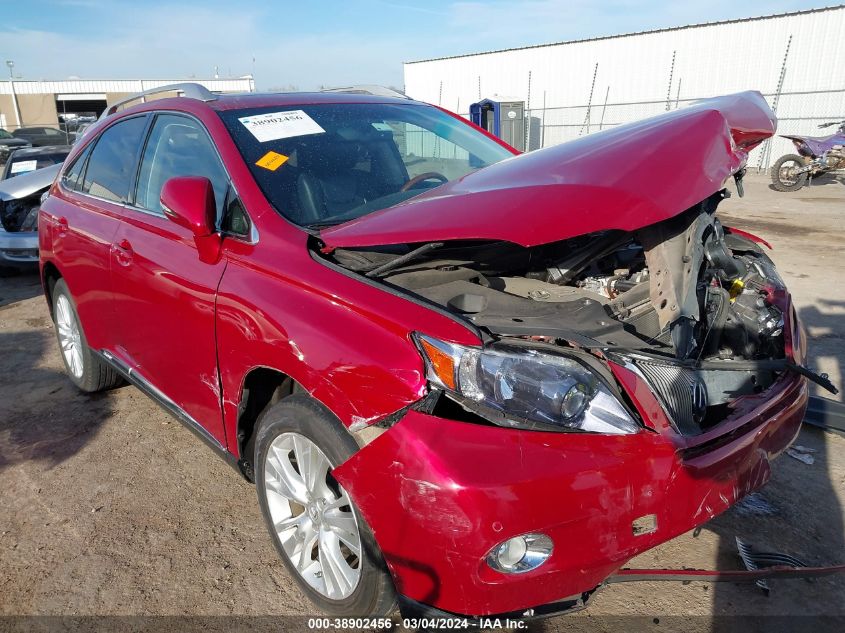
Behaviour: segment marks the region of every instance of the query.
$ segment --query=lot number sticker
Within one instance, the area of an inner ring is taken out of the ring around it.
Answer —
[[[324,129],[302,110],[294,110],[292,111],[277,112],[238,118],[239,120],[260,143],[287,138],[320,133],[325,133]]]
[[[21,161],[12,163],[10,170],[10,174],[17,174],[24,173],[36,170],[37,164],[37,160],[29,160],[25,161]]]

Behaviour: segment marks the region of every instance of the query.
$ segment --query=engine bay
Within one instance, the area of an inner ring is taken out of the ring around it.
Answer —
[[[770,259],[752,239],[723,228],[714,212],[726,193],[721,191],[672,219],[631,232],[605,231],[532,247],[522,247],[509,242],[471,241],[336,250],[330,255],[339,265],[413,294],[463,317],[492,339],[526,339],[552,345],[579,348],[619,359],[637,370],[653,387],[680,433],[697,434],[724,419],[734,398],[761,392],[771,385],[782,370],[785,356],[783,283]]]
[[[32,232],[37,231],[37,221],[38,213],[42,191],[41,190],[21,198],[5,200],[0,199],[0,223],[5,231],[10,232]]]

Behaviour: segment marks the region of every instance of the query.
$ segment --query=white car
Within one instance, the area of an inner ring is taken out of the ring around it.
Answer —
[[[37,217],[42,198],[55,179],[61,168],[61,163],[0,181],[0,267],[25,268],[35,268],[38,264],[38,246]]]

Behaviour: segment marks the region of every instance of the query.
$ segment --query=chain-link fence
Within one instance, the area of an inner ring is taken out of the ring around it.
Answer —
[[[525,117],[526,127],[525,136],[527,149],[532,150],[559,144],[598,131],[652,116],[691,104],[701,98],[665,98],[644,101],[612,102],[607,100],[608,91],[595,102],[582,105],[552,106],[526,109]],[[814,136],[823,136],[831,133],[833,129],[821,130],[817,127],[822,123],[845,120],[845,88],[836,90],[792,92],[772,93],[764,95],[771,106],[777,105],[778,135],[791,134]],[[765,170],[781,155],[795,152],[791,142],[776,136],[753,151],[748,162],[750,169]],[[464,117],[469,118],[469,113],[461,113]]]

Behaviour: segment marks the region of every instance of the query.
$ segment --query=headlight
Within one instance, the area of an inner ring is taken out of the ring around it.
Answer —
[[[613,434],[635,433],[640,430],[638,424],[599,378],[581,362],[567,356],[544,353],[534,349],[509,346],[478,348],[454,344],[417,334],[415,338],[426,364],[427,378],[464,406],[500,426],[561,431],[584,431]]]

